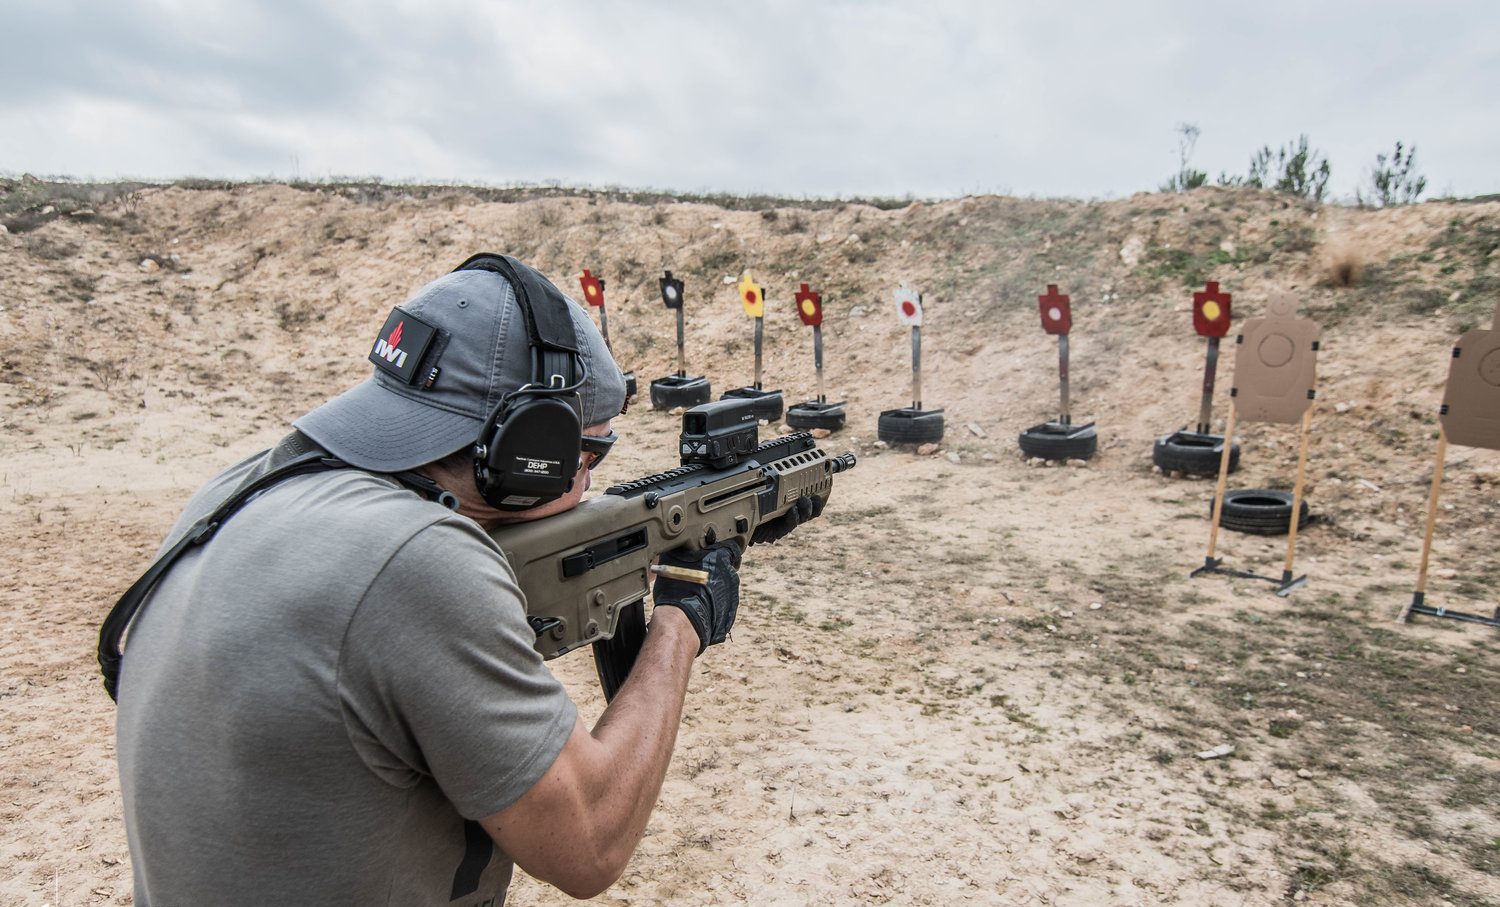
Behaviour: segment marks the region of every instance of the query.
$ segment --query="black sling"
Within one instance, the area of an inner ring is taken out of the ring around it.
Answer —
[[[146,598],[159,580],[184,553],[208,541],[237,510],[259,491],[294,475],[346,467],[345,463],[317,448],[302,454],[241,486],[208,515],[195,522],[173,546],[163,553],[119,599],[101,625],[98,648],[98,659],[104,679],[104,686],[111,699],[117,701],[120,670],[123,658],[120,643]]]
[[[101,625],[98,647],[98,661],[103,675],[105,689],[113,701],[118,699],[119,676],[123,658],[121,642],[147,597],[159,580],[183,554],[211,539],[220,527],[257,493],[287,478],[313,472],[345,468],[350,465],[324,451],[299,432],[293,432],[277,446],[294,454],[291,459],[242,485],[208,515],[195,522],[173,546],[163,553],[119,599]],[[436,501],[451,510],[457,510],[458,500],[430,479],[413,472],[386,474],[405,486]]]

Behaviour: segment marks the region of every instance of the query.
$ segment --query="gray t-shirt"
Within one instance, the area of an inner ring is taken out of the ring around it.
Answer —
[[[183,556],[160,582],[127,636],[118,707],[117,742],[126,825],[139,907],[290,904],[493,905],[502,904],[513,866],[475,821],[511,805],[550,768],[575,725],[575,706],[533,649],[522,594],[499,549],[476,524],[418,496],[390,480],[349,468],[287,478],[250,500],[207,544]],[[219,475],[193,498],[167,544],[268,463],[260,454]]]

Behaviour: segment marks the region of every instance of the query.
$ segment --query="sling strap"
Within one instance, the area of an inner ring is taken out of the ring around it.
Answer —
[[[112,700],[118,700],[119,675],[123,659],[121,641],[155,585],[184,553],[210,540],[220,527],[257,493],[274,484],[296,475],[341,468],[349,465],[314,447],[299,454],[289,461],[242,485],[209,514],[196,522],[136,580],[119,599],[101,625],[98,648],[98,658],[106,690]]]

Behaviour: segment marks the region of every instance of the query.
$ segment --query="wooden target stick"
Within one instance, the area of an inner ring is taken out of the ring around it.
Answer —
[[[1299,525],[1302,496],[1313,406],[1309,404],[1303,418],[1297,470],[1294,487],[1288,538],[1288,544],[1281,587],[1278,591],[1283,595],[1290,591],[1293,578],[1293,566]]]
[[[1214,567],[1214,558],[1227,483],[1227,479],[1237,411],[1237,407],[1231,402],[1224,438],[1224,446],[1218,476],[1211,522],[1211,530],[1205,566]]]
[[[1440,427],[1433,481],[1430,492],[1428,511],[1418,577],[1412,600],[1403,607],[1397,618],[1397,622],[1405,622],[1413,606],[1424,600],[1428,574],[1430,554],[1434,534],[1445,463],[1447,440],[1446,431]]]

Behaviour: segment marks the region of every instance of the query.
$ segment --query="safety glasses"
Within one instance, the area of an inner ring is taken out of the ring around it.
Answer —
[[[593,469],[599,466],[618,439],[617,433],[612,430],[605,435],[600,436],[592,435],[583,435],[581,439],[581,452],[594,455],[591,463],[584,464],[589,469]]]

